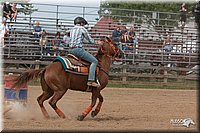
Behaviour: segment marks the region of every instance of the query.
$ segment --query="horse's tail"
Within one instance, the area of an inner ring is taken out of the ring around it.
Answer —
[[[45,72],[46,68],[42,68],[40,69],[32,69],[22,73],[18,78],[17,76],[14,80],[13,78],[13,83],[12,88],[15,88],[17,90],[22,86],[29,82],[31,80],[36,79],[44,75],[42,74]]]

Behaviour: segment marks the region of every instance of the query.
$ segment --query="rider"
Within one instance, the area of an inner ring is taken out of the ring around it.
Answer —
[[[74,55],[91,63],[89,70],[88,80],[87,85],[90,86],[97,87],[97,88],[101,86],[95,82],[95,77],[96,67],[98,63],[98,60],[91,54],[83,49],[83,42],[85,38],[90,43],[95,44],[95,43],[94,39],[92,39],[88,32],[84,27],[84,25],[88,24],[88,23],[84,18],[80,17],[76,17],[74,20],[74,24],[75,26],[71,29],[70,34],[71,41],[70,43],[70,47],[71,49],[69,53],[70,53]],[[97,43],[99,43],[98,40]]]

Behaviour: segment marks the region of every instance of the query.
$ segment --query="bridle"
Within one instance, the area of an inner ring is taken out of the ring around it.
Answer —
[[[110,42],[107,40],[103,40],[105,44],[106,43],[109,44],[109,51],[103,50],[103,47],[104,43],[100,48],[101,53],[102,53],[108,57],[114,59],[115,59],[115,58],[117,55],[119,51],[119,49],[116,50],[114,44],[113,46],[112,42]],[[101,65],[101,63],[98,64],[98,65],[101,70],[108,76],[109,76],[109,73],[106,71],[105,70]],[[114,55],[110,55],[110,49],[114,51]],[[98,56],[95,57],[101,62],[99,58],[98,57]]]
[[[102,45],[100,49],[102,53],[110,58],[115,59],[115,58],[117,55],[119,51],[119,49],[116,50],[115,47],[112,42],[107,41],[109,40],[104,40],[104,44],[105,43],[109,44],[109,48],[110,46],[108,53],[105,49],[104,51]],[[113,50],[114,51],[114,55],[110,55],[110,47],[112,51]]]

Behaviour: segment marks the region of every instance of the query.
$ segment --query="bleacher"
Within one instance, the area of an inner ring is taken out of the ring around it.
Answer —
[[[96,40],[102,37],[107,36],[111,36],[114,29],[118,26],[125,26],[129,27],[134,25],[136,31],[136,35],[139,40],[137,46],[133,46],[133,50],[125,51],[125,56],[122,60],[124,65],[120,65],[123,70],[127,66],[134,69],[141,63],[151,64],[148,68],[146,67],[143,69],[158,69],[153,65],[155,64],[159,66],[160,64],[166,66],[169,64],[176,66],[176,71],[184,71],[184,74],[191,69],[187,67],[190,66],[198,65],[198,38],[197,29],[190,23],[194,23],[192,21],[188,21],[183,31],[180,27],[176,27],[169,25],[155,25],[153,26],[146,23],[129,23],[117,21],[120,19],[127,18],[123,16],[119,16],[119,18],[112,18],[112,16],[104,15],[106,16],[101,15],[101,18],[97,21],[89,20],[89,24],[88,30],[92,37]],[[73,18],[57,18],[42,16],[25,16],[19,14],[16,22],[8,22],[10,32],[9,36],[5,40],[6,45],[3,49],[3,55],[5,66],[9,66],[9,64],[17,63],[18,64],[26,64],[29,68],[35,65],[39,65],[44,66],[51,62],[55,57],[53,54],[53,46],[50,47],[52,52],[51,56],[42,55],[42,49],[38,42],[33,37],[32,31],[35,21],[39,21],[42,28],[46,30],[48,38],[53,39],[53,38],[57,31],[61,31],[61,36],[63,36],[65,31],[69,30],[73,25]],[[165,53],[163,49],[163,39],[166,37],[166,33],[171,34],[173,42],[173,50],[169,53]],[[91,53],[96,54],[97,50],[97,46],[86,44],[84,48]],[[63,52],[62,52],[61,56],[65,56],[68,52],[68,47],[65,47]],[[4,71],[10,72],[15,71],[8,69]],[[113,69],[118,66],[112,65]],[[70,11],[65,13],[70,14]],[[75,17],[79,14],[74,14]],[[170,70],[175,68],[169,68]],[[134,18],[137,19],[136,15]]]

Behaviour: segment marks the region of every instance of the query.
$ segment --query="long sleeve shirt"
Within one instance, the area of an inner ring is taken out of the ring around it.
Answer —
[[[70,33],[70,37],[71,39],[70,43],[70,47],[82,47],[83,45],[84,39],[88,41],[88,42],[93,44],[95,43],[94,39],[92,39],[90,35],[86,29],[82,26],[78,25],[76,25],[71,29]]]

